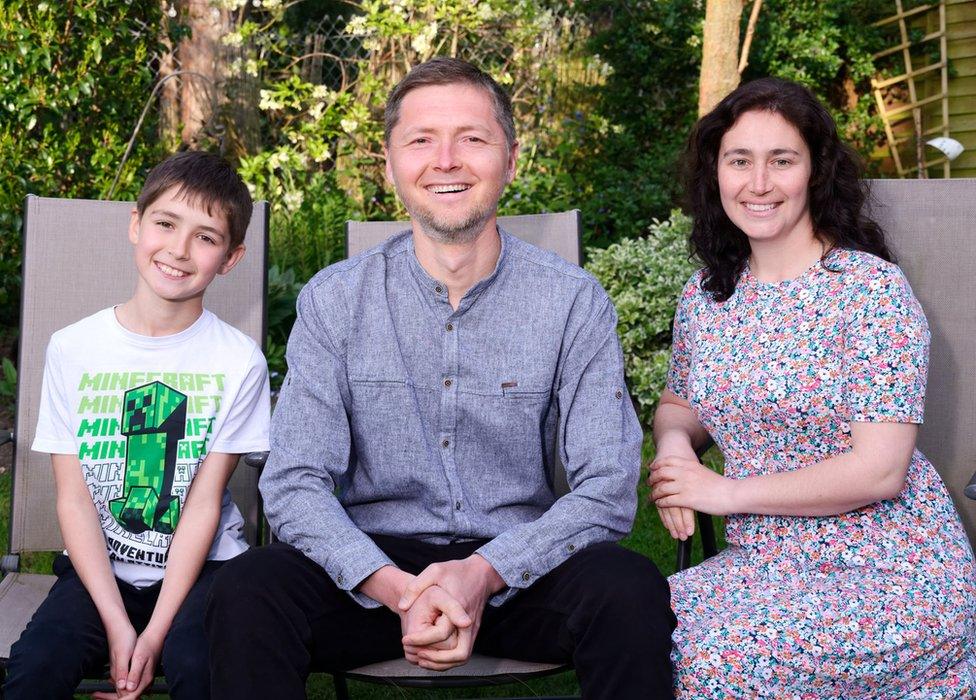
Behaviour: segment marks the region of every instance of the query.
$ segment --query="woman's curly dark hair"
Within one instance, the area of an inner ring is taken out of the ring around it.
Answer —
[[[894,261],[879,225],[869,218],[864,209],[869,196],[867,184],[862,178],[863,165],[857,154],[839,139],[835,123],[829,113],[810,91],[796,83],[776,78],[762,78],[742,85],[723,99],[713,110],[698,121],[689,139],[686,154],[686,194],[693,221],[690,244],[693,253],[706,265],[701,287],[717,301],[726,301],[733,293],[751,250],[746,235],[729,219],[721,203],[717,171],[721,139],[742,114],[751,111],[769,111],[779,114],[799,131],[810,151],[812,163],[808,203],[815,234],[829,249],[836,247],[865,251],[889,261]]]

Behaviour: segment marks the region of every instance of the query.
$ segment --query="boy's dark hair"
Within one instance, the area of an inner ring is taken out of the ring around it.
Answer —
[[[136,207],[139,217],[164,192],[175,186],[179,187],[178,196],[192,200],[211,214],[215,205],[226,217],[230,237],[228,251],[233,250],[243,243],[253,210],[252,198],[246,185],[227,161],[216,155],[199,151],[184,151],[171,156],[156,166],[148,175],[137,199]]]
[[[462,83],[485,90],[491,98],[495,117],[505,134],[509,148],[513,147],[516,141],[516,136],[511,101],[508,95],[492,77],[475,66],[462,60],[445,57],[437,57],[415,67],[396,85],[390,94],[385,108],[384,119],[384,143],[389,145],[392,130],[399,121],[401,104],[406,95],[413,90],[423,87]]]

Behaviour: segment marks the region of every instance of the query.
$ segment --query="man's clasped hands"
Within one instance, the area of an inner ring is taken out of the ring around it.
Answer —
[[[506,584],[492,566],[480,555],[475,554],[465,559],[433,563],[416,576],[390,565],[382,567],[364,581],[359,590],[397,613],[401,619],[402,641],[405,658],[410,662],[424,668],[441,671],[463,664],[470,658],[485,606],[490,596],[504,588]]]

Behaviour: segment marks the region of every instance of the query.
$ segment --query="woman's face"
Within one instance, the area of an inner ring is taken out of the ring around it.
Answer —
[[[787,241],[797,243],[796,237],[813,237],[813,229],[808,207],[808,189],[811,173],[811,154],[800,132],[778,113],[767,111],[750,111],[743,114],[723,136],[718,153],[718,181],[722,205],[729,218],[748,238],[752,247]]]

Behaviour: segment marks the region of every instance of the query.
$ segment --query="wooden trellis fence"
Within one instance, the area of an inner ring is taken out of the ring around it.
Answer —
[[[921,5],[905,10],[902,0],[895,0],[896,14],[876,22],[873,26],[880,27],[897,23],[899,43],[873,55],[876,60],[900,54],[904,65],[902,74],[885,79],[872,79],[872,86],[879,113],[883,121],[887,139],[893,161],[899,175],[905,177],[915,172],[919,178],[927,177],[928,169],[941,164],[944,177],[950,177],[950,160],[944,155],[928,160],[925,141],[936,135],[949,136],[948,62],[945,0]],[[917,38],[909,25],[909,20],[933,12],[938,12],[938,29]],[[918,66],[920,59],[912,55],[912,49],[932,50],[931,42],[938,41],[938,60]],[[938,124],[924,124],[926,118],[932,119],[933,112],[922,108],[939,103],[941,108],[934,112]],[[909,117],[913,121],[910,131],[898,126]],[[930,90],[937,70],[940,81],[936,90]]]

